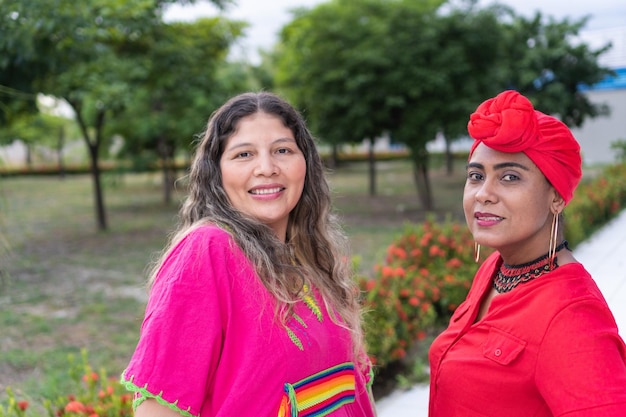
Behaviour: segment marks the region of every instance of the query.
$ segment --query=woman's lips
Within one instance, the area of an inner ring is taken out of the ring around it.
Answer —
[[[488,226],[492,226],[500,223],[504,218],[491,213],[487,213],[475,212],[474,216],[478,225],[487,227]]]

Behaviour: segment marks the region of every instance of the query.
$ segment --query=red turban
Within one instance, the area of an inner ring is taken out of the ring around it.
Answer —
[[[483,102],[470,117],[468,132],[475,141],[470,152],[470,157],[478,144],[482,143],[495,150],[509,153],[522,152],[528,156],[567,203],[571,200],[574,191],[582,176],[580,146],[566,125],[557,119],[535,110],[528,98],[513,90],[507,90],[494,97]]]

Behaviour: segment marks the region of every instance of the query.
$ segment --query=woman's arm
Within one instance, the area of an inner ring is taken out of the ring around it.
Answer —
[[[137,408],[134,414],[135,417],[180,417],[181,415],[178,411],[173,410],[166,406],[159,403],[153,398],[149,398],[142,402]]]

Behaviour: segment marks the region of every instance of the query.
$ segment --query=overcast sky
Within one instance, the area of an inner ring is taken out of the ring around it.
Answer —
[[[269,49],[276,40],[277,33],[283,25],[289,22],[291,18],[290,10],[296,7],[311,7],[327,0],[236,0],[236,5],[230,6],[224,14],[230,19],[247,21],[251,26],[247,29],[245,38],[241,44],[239,54],[246,56],[254,62],[257,58],[256,51],[260,48]],[[510,5],[519,15],[532,16],[538,9],[544,16],[550,16],[560,19],[567,17],[575,19],[588,15],[592,16],[585,29],[589,30],[610,28],[626,26],[626,0],[500,0],[499,3]],[[213,16],[217,14],[216,9],[211,5],[201,1],[197,5],[184,7],[176,5],[170,8],[164,17],[168,20],[190,20],[202,16]],[[495,0],[478,0],[481,5],[493,4]]]

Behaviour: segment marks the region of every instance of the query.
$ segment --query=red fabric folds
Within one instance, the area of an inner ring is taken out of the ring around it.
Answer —
[[[468,124],[468,132],[475,141],[471,149],[470,157],[477,145],[482,143],[495,150],[508,153],[521,152],[525,153],[541,171],[564,199],[566,203],[570,201],[582,175],[581,165],[580,146],[567,126],[557,119],[536,110],[527,98],[515,90],[506,90],[495,97],[487,100],[478,106],[475,112],[471,114]]]

